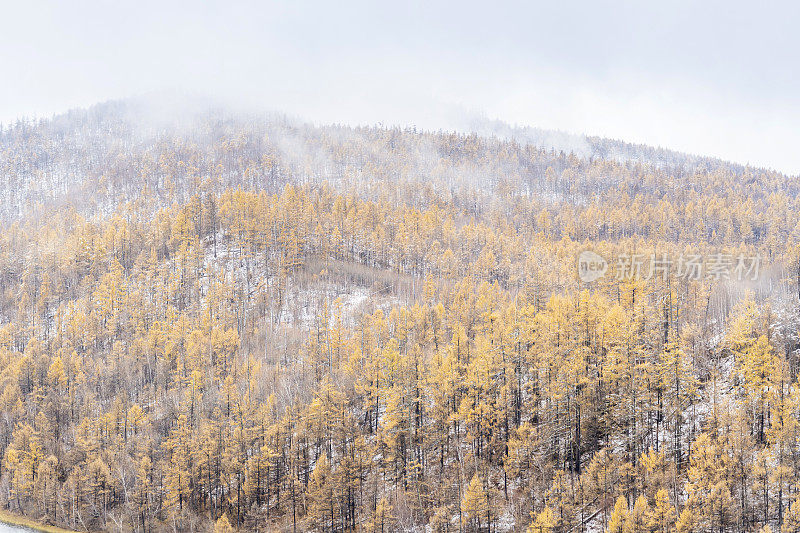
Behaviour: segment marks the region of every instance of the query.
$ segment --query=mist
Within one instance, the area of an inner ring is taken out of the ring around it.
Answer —
[[[360,2],[331,6],[320,3],[244,2],[233,6],[220,2],[163,5],[150,1],[127,7],[105,2],[85,2],[77,5],[15,4],[6,7],[0,66],[9,79],[0,88],[0,122],[9,123],[21,117],[43,117],[102,101],[164,91],[203,96],[230,109],[283,112],[318,124],[389,125],[463,131],[485,120],[566,133],[559,142],[580,151],[581,135],[608,137],[780,170],[792,174],[800,173],[799,133],[794,125],[800,120],[799,82],[786,66],[797,63],[798,38],[790,26],[799,8],[779,2],[754,14],[746,3],[675,3],[668,6],[640,6],[623,3],[594,4],[577,2],[566,5],[504,3],[489,10],[477,3],[429,6],[417,1],[401,7],[383,7]],[[730,28],[749,36],[741,40]]]

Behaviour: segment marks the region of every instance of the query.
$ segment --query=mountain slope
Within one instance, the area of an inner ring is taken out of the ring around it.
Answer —
[[[137,102],[116,102],[5,130],[0,139],[0,448],[0,503],[11,511],[77,530],[124,530],[485,531],[600,531],[618,522],[654,524],[663,531],[755,531],[800,521],[797,417],[800,413],[796,268],[800,233],[797,180],[780,174],[645,149],[596,142],[614,153],[586,158],[489,136],[301,124],[283,117],[191,109],[172,115],[151,112]],[[587,251],[607,262],[607,272],[592,282],[580,275],[578,259]],[[761,269],[737,276],[736,265],[756,258]],[[701,276],[689,275],[687,264],[700,265]]]

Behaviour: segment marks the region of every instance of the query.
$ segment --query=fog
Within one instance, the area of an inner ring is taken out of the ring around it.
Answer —
[[[272,2],[135,3],[126,6],[113,2],[5,2],[0,29],[0,121],[8,123],[20,117],[45,116],[97,102],[166,90],[207,97],[234,109],[283,112],[317,123],[405,125],[429,129],[480,129],[490,121],[564,131],[560,141],[581,151],[581,138],[567,132],[611,137],[767,167],[794,174],[800,172],[800,129],[800,81],[794,71],[800,55],[799,38],[791,27],[800,14],[798,6],[779,2],[755,9],[743,2],[673,2],[668,5],[640,5],[626,2],[514,3],[408,3],[380,6],[365,2],[341,4]]]

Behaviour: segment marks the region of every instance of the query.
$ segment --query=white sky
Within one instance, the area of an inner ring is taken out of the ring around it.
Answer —
[[[288,112],[319,122],[410,124],[431,128],[451,126],[453,113],[480,114],[512,123],[613,137],[800,173],[800,5],[788,2],[759,4],[736,1],[653,1],[439,2],[296,2],[40,1],[0,0],[0,121],[9,122],[21,116],[43,116],[100,101],[167,89],[178,89],[246,105]]]

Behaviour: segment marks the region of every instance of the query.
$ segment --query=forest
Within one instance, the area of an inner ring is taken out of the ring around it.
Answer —
[[[0,129],[0,507],[74,531],[497,532],[559,533],[800,532],[800,179],[779,172],[590,137],[583,152],[562,151],[514,129],[484,135],[397,128],[307,124],[290,118],[207,109],[154,118],[140,101],[128,99]],[[593,282],[580,279],[577,257],[588,249],[609,261],[609,272]],[[615,275],[619,257],[642,256],[642,275]],[[760,270],[742,280],[732,270],[738,257],[760,258]],[[681,276],[676,270],[682,257],[703,257],[701,275]],[[727,258],[731,271],[712,271],[712,258]],[[650,258],[673,258],[660,271]]]

